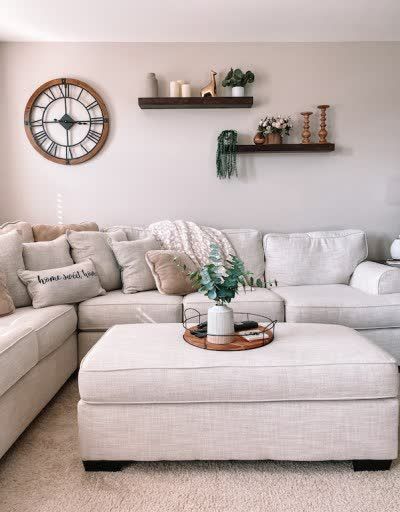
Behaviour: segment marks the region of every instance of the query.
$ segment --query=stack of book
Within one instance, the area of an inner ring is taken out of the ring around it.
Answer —
[[[386,259],[386,264],[391,266],[398,267],[400,268],[400,259],[388,259],[387,261]]]

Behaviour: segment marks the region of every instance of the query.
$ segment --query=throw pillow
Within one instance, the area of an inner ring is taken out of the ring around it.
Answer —
[[[188,273],[196,270],[196,266],[192,259],[184,252],[169,250],[153,250],[146,253],[146,261],[153,275],[158,291],[163,294],[170,295],[186,295],[195,292],[196,290],[187,274]],[[186,265],[186,270],[182,269]]]
[[[92,261],[87,260],[80,263],[63,268],[32,271],[22,270],[18,271],[18,277],[25,283],[32,298],[32,304],[34,308],[40,308],[57,305],[76,303],[107,293],[101,286],[97,273]]]
[[[147,252],[151,250],[160,249],[160,244],[153,236],[148,238],[131,241],[115,242],[110,238],[110,244],[122,271],[122,281],[123,285],[122,292],[128,294],[143,291],[155,289],[155,281],[151,272],[146,262],[145,256]]]
[[[74,263],[70,255],[70,247],[65,234],[54,240],[46,242],[23,243],[23,257],[26,270],[41,270],[64,267],[71,265]]]
[[[147,238],[152,236],[151,232],[144,227],[137,227],[131,226],[121,225],[119,226],[113,226],[102,229],[103,232],[110,233],[120,230],[124,231],[127,237],[127,241],[133,241],[139,239]]]
[[[14,221],[12,222],[8,222],[4,224],[0,225],[0,235],[5,234],[11,231],[15,230],[20,232],[22,236],[23,242],[32,242],[34,241],[32,229],[31,225],[29,223],[22,221]]]
[[[17,274],[17,270],[23,270],[25,269],[22,252],[22,235],[16,231],[12,231],[8,233],[0,235],[0,269],[6,276],[7,287],[14,303],[15,307],[21,307],[28,306],[32,303],[25,287],[20,281]]]
[[[4,273],[0,272],[0,317],[8,315],[15,311],[15,307],[11,296],[10,295],[6,286],[6,277]]]
[[[83,232],[67,231],[67,239],[71,247],[72,258],[76,264],[88,259],[92,260],[96,268],[102,287],[107,291],[118,289],[122,287],[120,269],[108,241],[109,237],[115,241],[122,241],[126,240],[126,236],[122,230],[108,234],[100,232],[89,231]]]
[[[32,228],[34,239],[36,241],[50,241],[55,239],[59,237],[67,232],[67,230],[76,231],[99,231],[99,228],[97,224],[93,222],[86,222],[78,224],[69,224],[49,225],[41,224],[33,225]]]

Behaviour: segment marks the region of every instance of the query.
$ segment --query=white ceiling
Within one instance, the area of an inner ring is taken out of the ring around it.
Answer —
[[[285,42],[334,41],[400,41],[400,0],[139,0],[0,0],[0,41],[72,41],[137,42],[249,42],[262,41]]]

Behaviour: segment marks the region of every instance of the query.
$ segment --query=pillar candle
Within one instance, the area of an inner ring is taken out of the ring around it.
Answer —
[[[170,97],[179,97],[180,95],[180,86],[177,81],[171,81],[170,84]]]

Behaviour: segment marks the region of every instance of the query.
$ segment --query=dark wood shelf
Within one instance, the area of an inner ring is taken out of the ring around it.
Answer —
[[[153,97],[149,98],[138,98],[138,104],[141,109],[200,109],[223,108],[251,108],[253,104],[253,97]]]
[[[237,145],[237,153],[252,153],[275,152],[331,152],[335,150],[335,144],[331,143],[322,144],[316,143],[310,144],[275,144],[257,145],[253,144],[249,145]]]

